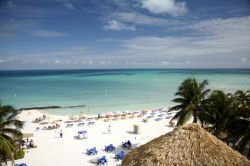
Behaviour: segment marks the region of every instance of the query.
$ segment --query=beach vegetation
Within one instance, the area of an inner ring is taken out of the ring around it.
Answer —
[[[203,123],[203,111],[202,107],[205,102],[207,94],[211,91],[205,87],[208,85],[208,81],[206,79],[202,82],[197,82],[196,79],[192,78],[187,78],[189,79],[184,80],[180,86],[179,86],[178,90],[175,95],[178,96],[172,101],[178,104],[169,109],[171,110],[169,111],[177,110],[179,111],[173,118],[171,121],[176,119],[178,120],[176,126],[180,126],[186,123],[192,116],[193,118],[193,122],[196,123],[199,121]]]
[[[14,118],[17,112],[15,108],[13,106],[7,105],[3,105],[1,102],[0,105],[0,164],[2,164],[2,162],[6,162],[6,164],[8,160],[14,161],[14,153],[19,147],[20,146],[19,143],[22,138],[22,134],[20,130],[22,128],[23,124],[22,122]]]
[[[23,149],[21,149],[17,150],[14,154],[14,158],[15,160],[24,158],[25,152]]]
[[[210,132],[218,138],[222,140],[233,148],[244,154],[248,154],[247,158],[250,158],[250,149],[246,153],[247,146],[250,146],[250,90],[246,91],[238,90],[234,93],[226,93],[221,90],[215,90],[211,91],[205,87],[209,84],[206,80],[205,80],[200,83],[193,78],[189,78],[184,80],[177,90],[176,95],[177,97],[172,100],[178,104],[169,109],[178,111],[174,117],[172,118],[170,122],[177,120],[176,126],[180,126],[185,124],[189,122],[197,123]],[[191,117],[194,120],[190,121]]]

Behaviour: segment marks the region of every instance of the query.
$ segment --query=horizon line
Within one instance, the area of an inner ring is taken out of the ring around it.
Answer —
[[[60,69],[0,69],[0,71],[51,71],[55,70],[59,71],[66,70],[198,70],[196,69],[203,70],[245,70],[250,70],[250,68],[80,68],[72,69],[62,68]]]

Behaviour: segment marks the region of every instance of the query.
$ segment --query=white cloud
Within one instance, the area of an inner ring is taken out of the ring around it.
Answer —
[[[101,66],[102,65],[107,65],[112,63],[109,61],[100,61]]]
[[[243,62],[246,62],[247,60],[247,58],[241,58],[242,63]]]
[[[63,4],[66,8],[70,9],[74,9],[74,7],[71,1],[72,0],[55,0],[58,2],[62,3],[62,6]]]
[[[221,18],[207,20],[194,22],[191,24],[187,24],[182,26],[178,28],[176,27],[177,30],[196,30],[194,31],[209,33],[209,35],[231,35],[237,35],[242,32],[244,33],[246,32],[250,32],[250,28],[249,30],[250,24],[250,16],[247,16],[243,17],[235,17],[223,19]]]
[[[111,18],[112,17],[113,17],[124,22],[132,23],[138,25],[158,26],[171,26],[175,25],[175,26],[180,24],[180,22],[176,20],[170,19],[164,19],[160,18],[152,17],[138,13],[134,12],[119,12],[112,14]]]
[[[130,26],[126,25],[115,20],[111,20],[113,21],[109,21],[107,25],[104,26],[104,29],[107,30],[114,30],[119,31],[124,30],[135,31],[136,29],[134,25]]]
[[[171,63],[167,61],[163,61],[160,63],[165,64],[169,64]]]
[[[60,32],[56,31],[42,30],[32,30],[31,33],[32,36],[35,37],[51,38],[52,37],[63,37],[68,35],[68,33]]]
[[[54,64],[55,63],[56,64],[60,64],[61,62],[59,60],[55,60]]]
[[[68,2],[67,2],[63,5],[67,8],[70,9],[74,9],[74,7],[72,3]]]
[[[13,60],[8,60],[8,65],[10,61],[16,62],[24,59],[28,59],[36,61],[37,65],[39,60],[43,60],[45,62],[41,65],[46,65],[52,67],[66,67],[71,68],[73,63],[79,63],[74,68],[80,68],[84,67],[89,68],[100,68],[101,63],[112,62],[112,65],[102,65],[101,67],[111,67],[115,68],[130,67],[168,67],[193,68],[198,67],[202,68],[221,67],[249,67],[250,51],[250,28],[250,17],[239,17],[223,19],[218,19],[195,21],[192,25],[186,24],[181,27],[181,32],[187,32],[188,35],[176,36],[153,36],[142,36],[125,39],[108,40],[118,46],[117,49],[105,50],[99,50],[94,47],[78,46],[56,50],[50,52],[14,54],[8,57],[13,57]],[[59,60],[61,65],[55,65],[55,60]],[[4,59],[5,55],[0,55],[0,59]],[[30,65],[30,62],[28,61],[26,66]],[[66,63],[69,61],[73,62],[70,64]],[[0,65],[7,64],[7,59],[5,64]]]
[[[175,0],[141,0],[141,7],[146,9],[155,14],[167,13],[173,16],[179,16],[184,14],[187,13],[187,9],[186,4],[184,1],[180,2],[178,2]]]
[[[128,40],[124,40],[122,46],[125,49],[118,54],[131,58],[135,57],[138,59],[143,59],[146,61],[154,60],[160,62],[165,65],[170,62],[169,66],[175,65],[176,66],[180,65],[186,67],[190,66],[197,67],[246,67],[246,62],[250,57],[249,53],[250,51],[250,38],[248,34],[250,34],[250,17],[237,17],[239,18],[234,18],[210,20],[200,21],[191,26],[185,25],[182,29],[191,31],[191,33],[196,35],[182,36],[167,36],[163,37],[147,36],[136,37]]]

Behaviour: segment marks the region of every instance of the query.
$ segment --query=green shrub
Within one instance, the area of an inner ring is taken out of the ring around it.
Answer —
[[[21,149],[22,150],[17,150],[14,154],[14,159],[17,160],[15,159],[20,159],[24,158],[25,152],[25,151]]]

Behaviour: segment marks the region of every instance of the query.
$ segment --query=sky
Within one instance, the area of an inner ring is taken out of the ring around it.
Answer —
[[[250,68],[250,0],[21,0],[0,0],[0,70],[25,69],[95,69],[118,68]]]

